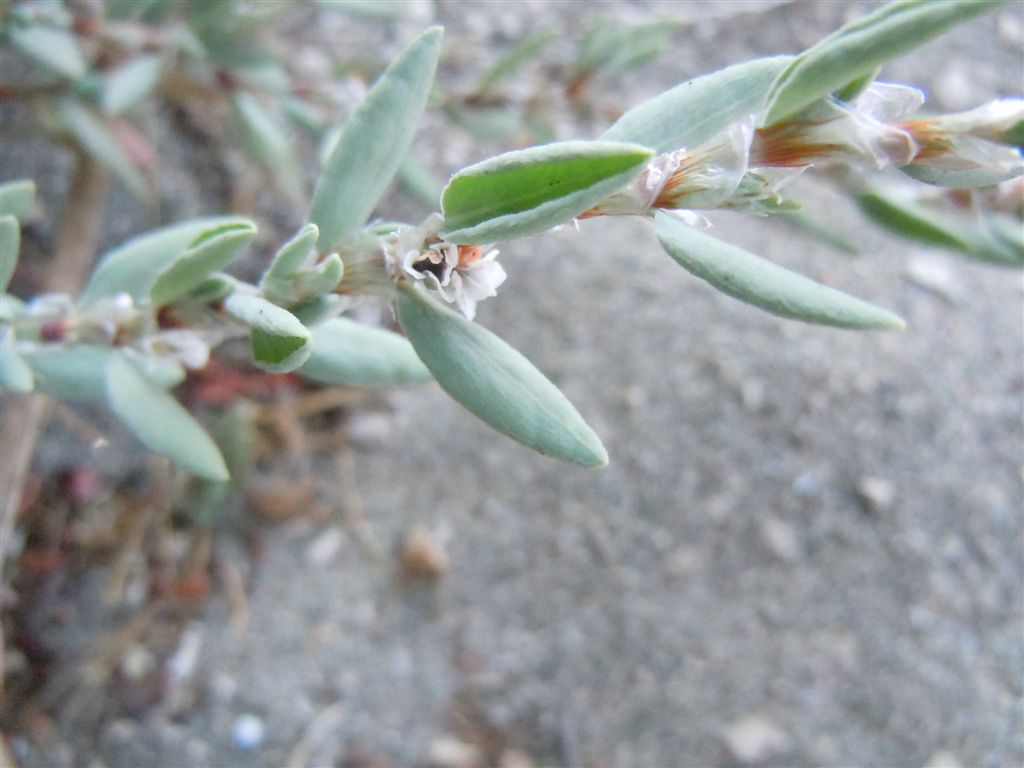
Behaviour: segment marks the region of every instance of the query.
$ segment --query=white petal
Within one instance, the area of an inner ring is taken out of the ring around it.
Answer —
[[[462,293],[476,300],[496,296],[498,287],[507,279],[507,274],[501,265],[496,262],[489,262],[482,264],[478,263],[471,268],[462,270]]]
[[[872,118],[883,123],[902,121],[916,112],[924,103],[925,97],[922,91],[912,87],[898,84],[874,82],[855,99],[852,105],[855,112]]]

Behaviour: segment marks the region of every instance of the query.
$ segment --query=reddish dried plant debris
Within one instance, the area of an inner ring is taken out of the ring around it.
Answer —
[[[319,511],[317,502],[318,486],[310,480],[297,481],[293,478],[278,477],[254,484],[247,494],[247,501],[257,515],[268,522],[278,523],[306,515],[311,511]]]
[[[77,468],[70,472],[67,479],[67,488],[73,500],[80,504],[88,504],[99,498],[104,491],[105,485],[103,478],[96,472],[89,468]]]
[[[129,122],[123,119],[118,119],[110,122],[110,128],[118,143],[135,166],[147,172],[155,171],[157,164],[157,157],[155,149],[149,139],[137,128]]]
[[[274,374],[257,371],[238,369],[217,360],[212,360],[201,370],[193,373],[188,382],[192,397],[200,403],[213,406],[227,406],[242,398],[261,400],[272,399],[280,394],[301,389],[304,385],[303,379],[294,374]]]
[[[22,552],[18,560],[18,568],[21,573],[36,577],[45,575],[52,572],[66,563],[67,558],[64,552],[55,548],[41,548],[39,549],[27,549]]]
[[[211,578],[203,571],[194,571],[181,578],[160,585],[158,589],[162,597],[174,599],[194,599],[207,597],[211,591]]]

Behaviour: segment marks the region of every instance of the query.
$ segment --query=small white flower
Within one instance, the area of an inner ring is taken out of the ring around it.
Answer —
[[[732,196],[746,173],[751,142],[754,132],[754,118],[752,115],[730,125],[722,135],[692,150],[682,149],[660,155],[650,161],[642,174],[624,190],[611,196],[581,216],[585,218],[600,215],[648,215],[653,208],[669,209],[709,209],[717,207]]]
[[[138,319],[139,315],[132,298],[128,293],[121,292],[108,297],[102,297],[90,305],[88,309],[78,317],[76,323],[79,333],[88,338],[109,343],[114,341],[120,329],[129,325]]]
[[[495,260],[499,251],[481,246],[456,245],[442,240],[439,234],[444,219],[438,214],[432,214],[420,227],[404,227],[392,236],[385,248],[386,269],[393,280],[411,279],[438,293],[446,302],[455,304],[466,317],[473,319],[478,301],[496,295],[496,290],[505,280],[507,276],[503,268]]]
[[[920,151],[914,159],[914,165],[946,170],[967,171],[975,169],[986,169],[1010,179],[1024,172],[1024,163],[1017,148],[1003,143],[1006,132],[1024,119],[1024,99],[1003,99],[994,101],[973,110],[957,114],[905,122],[901,127],[913,135],[920,145]]]
[[[450,303],[455,303],[467,318],[472,320],[475,316],[477,302],[497,295],[497,288],[507,279],[507,274],[501,265],[495,260],[499,252],[494,248],[481,255],[483,248],[478,246],[457,246],[459,263],[451,273],[448,285],[438,287],[439,294]]]
[[[208,363],[210,352],[210,346],[199,332],[188,329],[172,329],[163,331],[146,338],[143,344],[144,351],[155,356],[173,359],[179,362],[187,368],[195,370],[202,369]]]
[[[805,167],[820,162],[839,161],[857,165],[868,165],[879,170],[891,166],[899,167],[909,164],[919,151],[919,146],[910,132],[891,122],[904,118],[920,107],[924,99],[922,92],[907,86],[883,83],[874,83],[853,101],[845,104],[834,100],[825,101],[795,119],[760,129],[756,132],[751,150],[750,166],[755,168],[768,167]]]

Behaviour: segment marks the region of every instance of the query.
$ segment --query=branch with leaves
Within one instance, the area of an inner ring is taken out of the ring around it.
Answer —
[[[1007,98],[960,115],[921,116],[923,97],[916,89],[874,80],[882,64],[996,4],[963,1],[894,3],[841,29],[798,56],[758,59],[684,83],[628,111],[597,140],[560,142],[512,151],[454,173],[441,198],[441,210],[418,225],[369,221],[407,152],[427,101],[441,48],[441,29],[426,30],[388,69],[343,126],[313,194],[309,221],[277,251],[257,285],[244,282],[223,271],[257,232],[252,222],[236,216],[193,220],[143,235],[103,256],[80,297],[42,295],[25,302],[5,293],[0,321],[3,386],[19,391],[36,389],[66,400],[104,400],[144,444],[196,474],[222,483],[228,470],[216,444],[170,392],[191,371],[206,366],[211,350],[232,339],[247,338],[255,366],[271,372],[292,372],[319,383],[385,386],[435,379],[448,394],[496,430],[544,454],[595,468],[609,461],[603,445],[567,398],[523,356],[473,319],[477,302],[494,295],[506,278],[493,242],[539,234],[582,218],[628,215],[650,219],[662,248],[688,271],[731,296],[786,318],[844,328],[886,330],[904,327],[895,314],[784,269],[706,233],[702,211],[721,210],[764,215],[791,212],[798,204],[785,196],[788,182],[811,167],[838,163],[851,168],[865,211],[905,234],[1002,265],[1024,265],[1019,182],[1024,101]],[[14,270],[20,218],[31,202],[30,183],[0,188],[0,275],[4,291]],[[898,200],[865,181],[884,172],[938,193],[941,204],[956,205],[967,225],[926,201]],[[343,315],[356,299],[369,296],[393,303],[402,335],[358,324]]]

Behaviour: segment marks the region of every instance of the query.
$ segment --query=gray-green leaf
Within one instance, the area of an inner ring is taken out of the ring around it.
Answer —
[[[231,261],[241,248],[251,241],[256,233],[256,225],[250,222],[228,224],[206,233],[157,275],[150,290],[150,298],[155,307],[163,306],[186,294],[201,284],[213,273],[223,268]]]
[[[403,161],[398,170],[398,176],[405,188],[412,194],[431,209],[435,210],[440,197],[443,185],[434,175],[426,165],[410,152]]]
[[[304,302],[332,292],[339,285],[344,273],[343,261],[338,253],[332,253],[312,268],[300,272],[293,277],[293,285],[295,301]]]
[[[65,402],[90,402],[104,398],[106,366],[113,352],[112,348],[88,345],[61,346],[55,345],[46,345],[32,351],[24,353],[23,357],[35,374],[36,389]]]
[[[477,95],[486,95],[502,80],[507,78],[516,72],[525,64],[537,58],[545,47],[560,35],[554,30],[548,29],[538,34],[527,37],[512,47],[500,57],[482,77],[476,91]]]
[[[913,164],[899,168],[902,172],[918,181],[940,187],[958,189],[969,189],[995,186],[1003,182],[1016,178],[1021,175],[1021,167],[1003,170],[981,166],[973,168],[956,169],[952,168],[943,168],[922,164]]]
[[[35,182],[28,179],[23,179],[0,184],[0,215],[11,215],[20,220],[30,211],[34,201],[36,190]]]
[[[540,233],[572,219],[623,187],[637,177],[653,154],[651,150],[637,145],[603,141],[571,141],[544,145],[503,154],[461,170],[450,181],[443,194],[442,203],[445,219],[444,237],[454,243],[486,243]]]
[[[2,215],[0,219],[0,293],[5,292],[16,269],[20,244],[20,225],[13,215]]]
[[[24,53],[45,67],[65,77],[73,80],[81,77],[87,72],[87,64],[74,36],[71,32],[65,29],[34,24],[29,26],[21,27],[12,25],[7,31],[8,39]]]
[[[252,95],[244,91],[236,91],[232,97],[233,113],[243,141],[243,146],[252,160],[270,172],[271,178],[292,201],[299,202],[304,195],[299,163],[294,153],[292,140],[280,119]]]
[[[290,239],[280,247],[261,279],[260,287],[265,290],[269,284],[281,283],[289,281],[301,267],[314,248],[319,236],[319,229],[315,224],[307,223]]]
[[[379,328],[372,327],[344,318],[334,318],[312,328],[313,349],[309,358],[298,372],[305,377],[326,384],[372,387],[383,387],[427,381],[432,375],[421,361],[407,339],[398,334]]]
[[[253,226],[248,219],[229,216],[196,219],[179,223],[141,235],[107,253],[100,261],[79,299],[83,307],[104,296],[109,296],[122,292],[129,293],[137,303],[147,298],[157,276],[197,239],[207,232],[215,231],[234,225]]]
[[[230,477],[220,450],[201,426],[175,398],[146,379],[135,366],[119,354],[113,354],[107,366],[105,381],[108,402],[112,410],[149,449],[166,456],[187,471],[212,480],[225,481]]]
[[[807,322],[846,328],[889,330],[903,329],[905,323],[896,315],[785,269],[699,231],[668,214],[659,211],[655,218],[656,234],[664,249],[686,269],[724,293],[780,316]]]
[[[16,348],[13,335],[9,333],[0,338],[0,386],[15,392],[30,392],[34,386],[34,377],[31,369]]]
[[[418,37],[387,70],[343,127],[341,136],[333,150],[315,189],[310,219],[320,227],[319,250],[325,252],[362,226],[372,213],[408,150],[427,100],[439,56],[442,30],[434,26]]]
[[[108,115],[121,114],[130,110],[139,104],[152,92],[159,80],[162,66],[160,55],[146,55],[133,60],[113,71],[106,78],[101,99],[102,108]]]
[[[772,125],[792,116],[817,100],[842,88],[863,75],[867,75],[883,64],[922,45],[960,23],[980,14],[996,9],[1003,2],[984,0],[901,0],[885,6],[876,11],[841,28],[801,54],[781,73],[771,89],[763,125]]]
[[[681,84],[627,111],[601,136],[603,140],[629,142],[649,147],[659,154],[699,145],[715,137],[732,123],[751,114],[757,114],[764,106],[769,86],[793,58],[781,56],[756,60],[732,66]]]
[[[58,103],[57,112],[67,129],[83,150],[111,169],[132,192],[144,198],[148,193],[149,188],[145,178],[122,147],[120,143],[103,120],[78,100],[73,98],[64,98]]]
[[[862,211],[873,220],[896,234],[933,246],[950,249],[976,259],[1005,266],[1018,267],[1024,266],[1024,229],[1017,218],[996,213],[987,213],[981,220],[980,227],[975,217],[930,208],[913,200],[907,200],[879,191],[868,191],[857,196],[857,201]],[[1004,231],[1015,231],[1016,241],[999,235]]]
[[[518,352],[485,328],[446,308],[407,285],[401,288],[397,303],[399,320],[416,352],[446,392],[465,407],[496,430],[542,453],[590,467],[607,465],[608,455],[599,439],[560,390]]]
[[[281,373],[295,370],[307,360],[311,351],[311,335],[308,329],[290,312],[259,297],[236,293],[226,299],[225,309],[233,318],[251,328],[251,349],[255,365],[264,370]]]
[[[111,357],[117,353],[113,348],[86,344],[77,344],[72,346],[54,345],[42,345],[33,350],[24,352],[22,356],[36,375],[36,389],[65,402],[91,402],[104,398],[106,369]],[[166,389],[176,386],[184,379],[185,373],[181,365],[174,360],[132,353],[130,361],[139,369],[140,373],[158,387]]]

